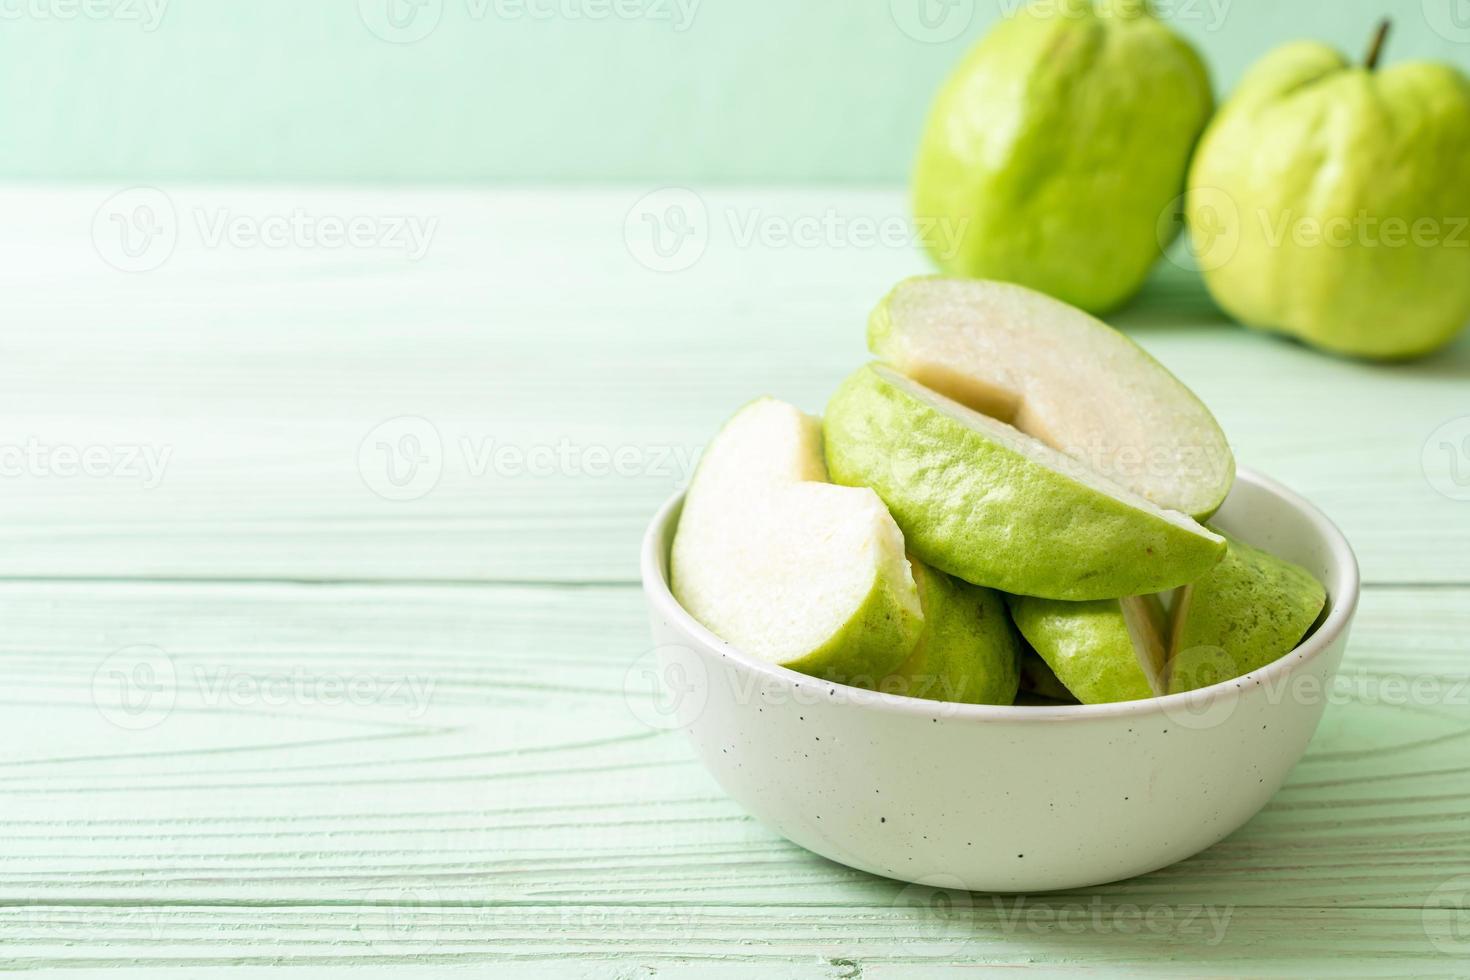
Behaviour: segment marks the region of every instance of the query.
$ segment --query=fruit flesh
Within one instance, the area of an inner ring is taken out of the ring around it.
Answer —
[[[923,613],[904,553],[903,537],[881,502],[871,491],[826,484],[818,422],[788,404],[762,398],[738,412],[707,447],[689,487],[671,551],[671,588],[684,609],[719,637],[754,656],[840,682],[887,675],[912,651],[922,627]]]
[[[925,562],[969,582],[1011,593],[1077,600],[1120,597],[1168,590],[1203,575],[1224,553],[1224,540],[1178,512],[1165,511],[1013,428],[958,404],[881,365],[868,365],[849,377],[833,396],[823,423],[830,476],[839,484],[873,487],[902,529],[910,550]]]
[[[916,381],[982,413],[1007,423],[1162,507],[1203,519],[1220,507],[1234,479],[1234,456],[1216,420],[1196,395],[1125,335],[1075,308],[1030,289],[1006,283],[923,277],[901,282],[878,306],[869,320],[868,341],[874,354]]]

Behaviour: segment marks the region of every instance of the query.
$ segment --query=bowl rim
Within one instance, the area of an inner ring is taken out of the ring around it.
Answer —
[[[677,491],[659,508],[645,532],[640,551],[642,589],[655,612],[713,652],[778,683],[798,687],[804,684],[816,690],[832,689],[828,693],[857,692],[861,697],[844,696],[841,701],[881,710],[932,717],[939,710],[949,720],[1060,722],[1163,714],[1222,697],[1239,697],[1247,687],[1273,682],[1320,656],[1343,636],[1354,618],[1361,591],[1360,570],[1355,554],[1339,528],[1308,500],[1271,478],[1249,468],[1238,467],[1235,481],[1251,485],[1285,501],[1326,542],[1335,567],[1326,586],[1330,603],[1329,614],[1310,636],[1290,652],[1255,671],[1198,690],[1134,701],[1075,705],[985,705],[924,699],[859,688],[828,681],[755,657],[720,639],[692,617],[674,597],[660,566],[665,564],[660,546],[668,524],[681,508],[685,494]]]

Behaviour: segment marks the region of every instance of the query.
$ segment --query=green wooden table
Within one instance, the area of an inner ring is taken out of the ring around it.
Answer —
[[[1213,406],[1243,461],[1304,492],[1340,524],[1358,550],[1367,586],[1342,678],[1311,751],[1273,803],[1241,832],[1181,865],[1105,888],[1020,898],[933,893],[845,869],[783,842],[722,796],[678,735],[653,730],[634,675],[648,648],[635,548],[654,506],[683,483],[699,446],[737,405],[764,391],[819,411],[835,382],[862,360],[865,312],[893,280],[924,268],[903,228],[903,196],[891,190],[714,190],[640,200],[652,187],[593,191],[171,186],[165,192],[23,185],[1,192],[0,605],[5,686],[0,766],[0,965],[157,977],[309,967],[323,977],[398,972],[608,977],[930,977],[980,963],[1055,973],[1470,975],[1470,342],[1420,364],[1382,368],[1335,360],[1225,323],[1189,271],[1166,263],[1135,307],[1115,319]]]

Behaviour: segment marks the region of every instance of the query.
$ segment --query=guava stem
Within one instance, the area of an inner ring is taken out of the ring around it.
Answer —
[[[1391,19],[1385,17],[1380,23],[1377,29],[1365,61],[1366,68],[1370,71],[1375,69],[1379,60],[1392,25]]]

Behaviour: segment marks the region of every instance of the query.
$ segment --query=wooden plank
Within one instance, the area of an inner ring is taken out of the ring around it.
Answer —
[[[157,269],[118,272],[117,224],[142,197],[109,198],[116,188],[0,190],[7,230],[0,243],[6,315],[0,323],[0,383],[10,396],[0,418],[0,451],[42,450],[48,463],[21,462],[0,484],[0,576],[343,580],[632,581],[637,537],[656,505],[685,480],[701,445],[733,408],[760,392],[779,394],[817,412],[839,379],[862,361],[866,311],[894,280],[926,268],[908,238],[867,244],[856,229],[904,220],[901,194],[866,190],[703,190],[708,230],[705,252],[687,270],[659,273],[638,264],[624,225],[645,188],[578,191],[180,187],[166,188],[178,243]],[[1193,276],[1165,263],[1145,298],[1117,320],[1203,396],[1221,418],[1241,459],[1306,493],[1345,527],[1373,583],[1470,582],[1470,504],[1437,493],[1424,473],[1424,449],[1435,473],[1457,461],[1430,438],[1445,422],[1465,415],[1470,341],[1422,364],[1380,368],[1323,356],[1224,324]],[[364,218],[377,237],[362,247],[328,247],[304,231],[278,247],[213,236],[226,220],[257,233],[298,212],[308,220]],[[99,453],[100,476],[57,475],[55,450]],[[421,258],[392,232],[398,218],[433,227]],[[770,233],[816,227],[818,248]],[[403,478],[411,457],[423,483],[391,484],[389,462]]]
[[[12,967],[308,967],[413,966],[431,976],[446,968],[532,969],[532,976],[702,976],[710,966],[726,977],[919,977],[952,975],[945,967],[985,965],[1058,969],[1094,975],[1120,969],[1166,976],[1297,976],[1463,976],[1461,960],[1433,954],[1420,913],[1395,910],[1200,909],[1181,905],[1155,905],[1133,912],[1072,902],[1039,902],[1016,912],[1013,902],[998,899],[943,916],[924,908],[882,910],[785,907],[696,909],[543,907],[418,909],[346,908],[171,908],[146,916],[133,909],[69,908],[32,913],[29,922],[0,909],[0,932],[27,937],[11,949]],[[87,953],[100,936],[110,945],[103,957]],[[231,943],[200,943],[200,936],[230,936]]]
[[[283,963],[334,969],[414,963],[425,969],[487,967],[598,977],[645,968],[676,977],[712,966],[731,976],[927,976],[933,967],[973,963],[1211,974],[1305,975],[1344,967],[1348,976],[1453,975],[1464,965],[1463,904],[1470,881],[1470,707],[1465,664],[1470,588],[1372,588],[1322,731],[1287,786],[1256,820],[1221,844],[1178,866],[1113,886],[1021,899],[947,895],[846,870],[773,836],[721,795],[678,736],[645,729],[623,682],[648,645],[640,593],[625,587],[0,583],[0,663],[7,673],[0,757],[0,946],[10,967],[258,967]]]

